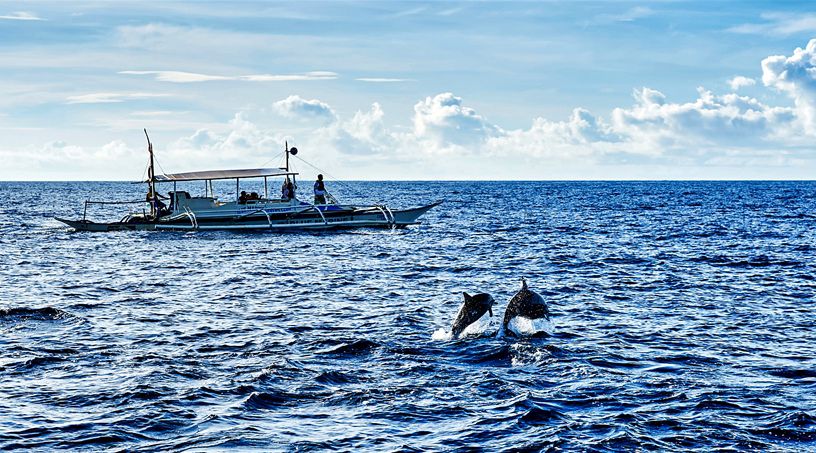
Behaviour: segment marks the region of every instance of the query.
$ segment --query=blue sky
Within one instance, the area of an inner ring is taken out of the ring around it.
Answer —
[[[149,129],[162,167],[169,172],[257,166],[277,161],[285,139],[299,147],[303,158],[343,179],[812,179],[816,163],[816,40],[816,10],[805,2],[274,2],[17,2],[0,3],[0,180],[131,180],[141,178],[147,160],[141,128]]]

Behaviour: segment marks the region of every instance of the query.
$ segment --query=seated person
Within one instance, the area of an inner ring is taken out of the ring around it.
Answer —
[[[281,200],[285,201],[294,198],[294,187],[290,179],[287,177],[284,181],[281,188]]]
[[[154,207],[154,208],[157,213],[162,211],[166,209],[166,204],[161,200],[162,196],[158,193],[154,194],[152,191],[148,191],[146,197],[146,201],[150,202]]]
[[[246,191],[241,191],[238,201],[239,204],[246,204],[248,197]]]
[[[250,197],[249,195],[249,200],[259,200],[260,198],[257,192],[251,192]]]

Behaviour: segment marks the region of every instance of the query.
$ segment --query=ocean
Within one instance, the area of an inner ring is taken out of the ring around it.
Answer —
[[[327,188],[344,202],[386,202],[394,209],[446,200],[423,217],[423,224],[402,230],[357,230],[319,233],[165,232],[75,233],[52,217],[81,218],[84,199],[143,199],[144,186],[118,182],[0,183],[0,324],[0,450],[219,451],[229,449],[268,451],[547,451],[722,450],[803,451],[816,449],[816,264],[816,182],[327,182]],[[494,335],[508,301],[521,286],[522,278],[549,303],[553,332],[519,339]],[[436,330],[449,328],[465,293],[489,292],[497,302],[491,324],[481,335],[452,340],[433,337]],[[119,218],[123,212],[102,207],[88,215]],[[229,186],[218,186],[223,197],[231,196]]]

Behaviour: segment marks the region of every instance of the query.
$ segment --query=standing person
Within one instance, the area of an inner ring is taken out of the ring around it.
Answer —
[[[325,186],[323,180],[323,175],[319,174],[314,184],[314,205],[321,204],[326,204],[325,193]]]
[[[290,186],[291,184],[288,177],[284,180],[284,181],[281,188],[282,196],[281,194],[281,199],[285,201],[291,199],[292,195],[290,190]]]
[[[295,198],[295,187],[293,181],[291,180],[287,177],[286,188],[287,186],[288,198],[290,200],[294,198]]]

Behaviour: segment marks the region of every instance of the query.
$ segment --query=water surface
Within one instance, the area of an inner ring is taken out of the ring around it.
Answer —
[[[220,450],[231,447],[260,450],[433,451],[480,447],[489,451],[683,449],[813,450],[816,446],[816,365],[814,339],[814,255],[816,251],[816,182],[396,182],[329,184],[329,189],[346,201],[388,201],[392,207],[411,207],[444,198],[446,202],[423,217],[425,224],[402,231],[364,230],[336,233],[137,232],[73,233],[51,216],[77,217],[86,198],[139,199],[145,188],[124,183],[0,183],[0,315],[0,448],[119,450]],[[555,334],[523,339],[484,337],[445,341],[432,340],[433,331],[448,327],[459,305],[462,291],[492,293],[499,319],[523,277],[551,304]]]

